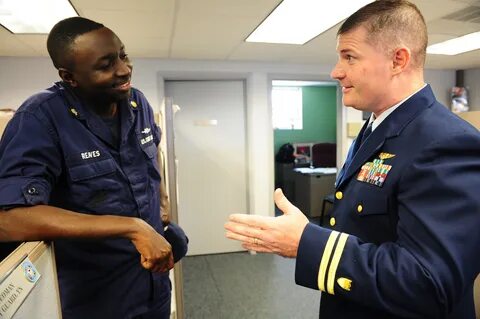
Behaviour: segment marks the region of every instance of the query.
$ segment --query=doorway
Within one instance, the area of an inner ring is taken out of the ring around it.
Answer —
[[[328,177],[323,177],[322,182],[328,183],[328,188],[321,187],[322,191],[316,194],[317,187],[313,191],[309,178],[308,183],[294,169],[312,167],[317,165],[313,158],[314,145],[325,144],[331,153],[327,166],[336,167],[337,121],[337,83],[329,81],[306,81],[272,80],[272,116],[274,143],[275,165],[275,187],[282,188],[287,198],[309,216],[316,216],[320,215],[322,201],[326,191],[333,190],[333,182],[330,184],[330,179],[334,180],[334,176]],[[320,181],[319,177],[313,180],[315,183]],[[277,208],[276,215],[282,214]]]
[[[190,239],[188,256],[243,251],[240,243],[225,238],[223,226],[231,213],[246,213],[248,205],[247,190],[247,166],[245,116],[245,81],[235,80],[233,81],[165,81],[165,95],[173,98],[174,103],[180,106],[180,111],[176,114],[174,123],[175,133],[175,147],[178,164],[178,221]]]

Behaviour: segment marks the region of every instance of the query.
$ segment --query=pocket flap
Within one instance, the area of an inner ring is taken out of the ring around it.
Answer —
[[[100,176],[110,173],[114,172],[116,169],[116,167],[113,159],[107,159],[100,161],[92,162],[69,168],[69,173],[72,181],[80,181]]]
[[[157,146],[153,143],[150,144],[146,146],[142,146],[142,149],[148,157],[148,158],[153,159],[158,150],[157,151]]]
[[[386,196],[375,196],[377,197],[364,198],[366,199],[360,201],[357,205],[357,210],[360,214],[358,215],[362,216],[369,215],[374,215],[387,214],[388,212],[388,204],[387,206],[388,201]],[[360,210],[359,212],[360,208],[361,206],[361,212]]]

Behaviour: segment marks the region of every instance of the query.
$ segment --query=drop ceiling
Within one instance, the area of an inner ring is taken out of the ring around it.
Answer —
[[[97,0],[70,0],[80,15],[100,22],[112,29],[124,42],[130,56],[140,58],[182,59],[228,61],[256,61],[332,65],[336,62],[335,48],[338,25],[302,46],[281,44],[245,43],[245,39],[254,29],[281,1],[277,0]],[[435,43],[480,30],[480,0],[414,0],[426,18],[429,31],[429,44]],[[0,56],[48,56],[45,45],[47,35],[15,35],[0,26]],[[427,67],[435,69],[464,69],[480,67],[480,49],[455,56],[447,56],[427,55]]]

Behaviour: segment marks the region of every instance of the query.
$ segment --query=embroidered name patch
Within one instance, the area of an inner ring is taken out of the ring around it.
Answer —
[[[146,137],[141,139],[141,144],[143,145],[153,140],[153,135],[150,135]]]
[[[100,155],[100,151],[98,150],[93,150],[95,151],[83,152],[81,154],[81,158],[84,160],[92,158],[99,157]]]

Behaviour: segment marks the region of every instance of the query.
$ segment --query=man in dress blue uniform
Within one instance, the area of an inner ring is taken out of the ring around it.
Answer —
[[[160,139],[160,132],[155,124],[152,109],[143,94],[130,86],[132,67],[121,41],[111,30],[96,22],[78,16],[61,21],[54,26],[48,37],[47,45],[50,56],[62,80],[46,90],[29,98],[18,110],[4,132],[0,145],[0,240],[5,241],[54,240],[62,309],[64,319],[107,318],[170,318],[171,286],[167,273],[186,251],[186,240],[184,234],[176,228],[165,231],[160,214],[160,174],[157,158],[157,149]],[[173,245],[183,250],[175,252],[166,238],[177,240]]]
[[[480,133],[436,101],[430,86],[424,83],[423,72],[427,41],[426,25],[417,7],[404,0],[380,0],[363,7],[344,22],[338,33],[338,61],[331,75],[341,83],[344,105],[373,113],[354,142],[337,180],[334,204],[328,229],[313,224],[276,189],[275,202],[285,215],[276,218],[246,215],[232,215],[226,225],[227,237],[242,241],[245,248],[261,252],[269,252],[296,258],[295,280],[297,284],[322,291],[320,314],[321,319],[366,318],[474,318],[473,283],[480,270],[478,251],[480,244],[480,198],[478,194],[480,183]]]

